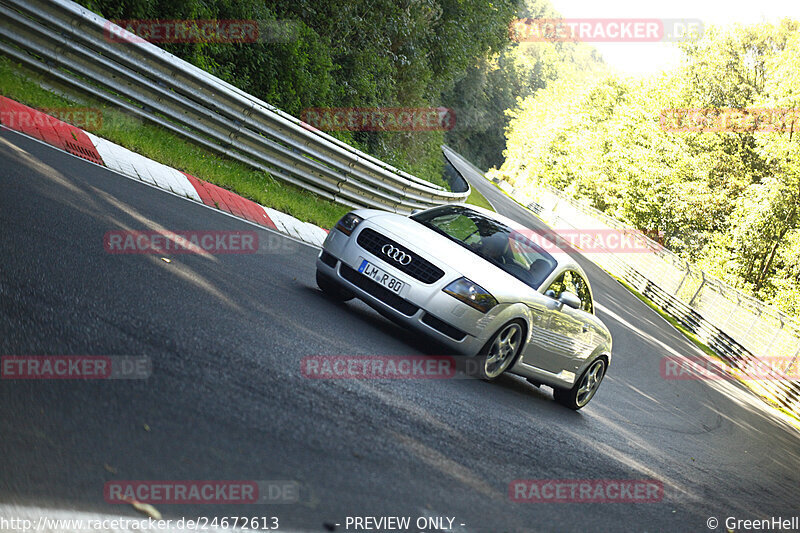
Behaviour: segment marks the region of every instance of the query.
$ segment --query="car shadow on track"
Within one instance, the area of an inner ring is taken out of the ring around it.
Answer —
[[[306,286],[307,291],[320,300],[320,312],[328,313],[333,312],[342,313],[348,316],[348,323],[357,330],[361,326],[383,334],[400,344],[404,344],[410,348],[409,352],[403,355],[422,355],[435,356],[452,355],[464,361],[468,356],[452,354],[446,346],[436,341],[396,323],[357,299],[347,302],[339,302],[327,296],[314,286]],[[506,373],[491,382],[472,377],[458,380],[480,386],[495,387],[506,394],[505,400],[498,398],[501,402],[513,397],[513,401],[519,402],[523,396],[536,403],[547,412],[555,416],[573,418],[582,416],[578,413],[555,403],[550,388],[546,386],[537,387],[530,383],[523,377]]]
[[[407,345],[414,351],[420,353],[410,353],[402,355],[451,355],[447,347],[435,340],[425,337],[421,334],[396,323],[357,299],[346,302],[339,302],[327,296],[315,287],[309,286],[308,291],[317,297],[321,302],[325,302],[339,312],[348,314],[348,322],[354,325],[361,325],[372,330],[381,332],[395,340]],[[321,312],[329,312],[329,308],[321,307]]]

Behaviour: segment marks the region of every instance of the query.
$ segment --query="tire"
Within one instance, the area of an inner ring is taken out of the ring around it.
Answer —
[[[525,328],[524,323],[520,320],[515,320],[506,324],[498,330],[480,351],[477,376],[486,381],[493,381],[514,364],[520,353],[524,344]]]
[[[337,301],[344,302],[348,301],[354,298],[354,294],[342,287],[326,275],[317,270],[316,275],[316,282],[321,291],[327,296]]]
[[[605,375],[607,367],[606,361],[602,356],[592,362],[571,389],[554,388],[554,399],[562,405],[576,411],[587,405],[597,391]]]

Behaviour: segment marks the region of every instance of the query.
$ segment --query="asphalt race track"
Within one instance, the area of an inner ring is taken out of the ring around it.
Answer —
[[[0,355],[75,355],[148,356],[154,365],[149,380],[0,380],[0,504],[139,516],[130,505],[111,505],[104,500],[104,483],[114,480],[293,480],[302,484],[300,503],[276,505],[159,505],[165,518],[232,515],[277,516],[285,531],[344,531],[347,516],[454,516],[453,532],[588,531],[708,531],[707,519],[716,516],[723,532],[725,518],[753,519],[800,516],[800,434],[775,418],[744,388],[726,381],[665,380],[658,365],[664,356],[699,355],[695,347],[597,267],[585,263],[600,311],[614,338],[614,358],[606,380],[590,405],[577,414],[554,403],[549,388],[538,389],[519,378],[506,375],[493,384],[475,380],[314,380],[301,376],[300,360],[311,355],[437,355],[437,348],[399,328],[359,302],[338,305],[322,296],[314,281],[315,250],[218,212],[128,179],[14,133],[2,131],[0,143]],[[112,229],[165,229],[174,230],[255,230],[271,248],[254,255],[171,255],[169,264],[156,255],[106,253],[102,236]],[[509,500],[509,483],[516,479],[657,480],[663,484],[663,499],[654,503],[520,503]],[[504,214],[535,226],[539,221],[478,176],[468,179]]]

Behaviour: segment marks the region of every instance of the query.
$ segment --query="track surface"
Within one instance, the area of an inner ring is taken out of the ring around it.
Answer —
[[[102,235],[114,229],[227,230],[256,228],[215,211],[159,191],[6,131],[0,138],[0,355],[147,355],[153,362],[153,374],[148,380],[104,381],[0,380],[0,503],[136,515],[129,506],[106,504],[102,487],[107,480],[193,480],[214,479],[297,480],[305,486],[303,503],[277,506],[160,505],[164,517],[230,515],[279,516],[284,530],[319,531],[350,516],[455,516],[456,531],[706,531],[709,516],[748,519],[798,515],[800,441],[797,432],[770,418],[759,400],[732,383],[663,380],[658,363],[664,355],[698,354],[690,343],[598,268],[585,263],[603,319],[614,336],[614,360],[601,389],[589,406],[577,414],[555,404],[547,387],[540,390],[511,375],[492,384],[463,380],[311,380],[301,377],[300,360],[307,355],[408,355],[436,353],[434,348],[355,301],[341,306],[324,298],[314,284],[315,249],[271,235],[276,254],[212,256],[174,255],[170,264],[156,256],[106,254]],[[664,501],[644,504],[527,504],[508,501],[508,483],[514,479],[658,479],[664,483]],[[539,221],[473,173],[467,177],[502,213],[535,226]]]

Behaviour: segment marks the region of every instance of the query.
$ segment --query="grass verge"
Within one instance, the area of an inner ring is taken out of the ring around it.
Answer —
[[[330,229],[341,216],[348,212],[349,208],[323,198],[295,186],[274,179],[268,173],[255,170],[241,163],[219,156],[211,151],[195,145],[160,127],[150,124],[91,98],[77,95],[66,86],[46,80],[41,76],[4,56],[0,56],[0,94],[29,106],[40,109],[63,109],[94,108],[101,114],[102,120],[95,128],[90,128],[77,124],[97,135],[154,160],[230,190],[263,205],[289,214],[301,220]],[[56,92],[47,89],[42,86],[52,87]]]
[[[478,206],[494,212],[495,210],[488,201],[475,187],[471,187],[471,191],[465,202],[466,203]]]

